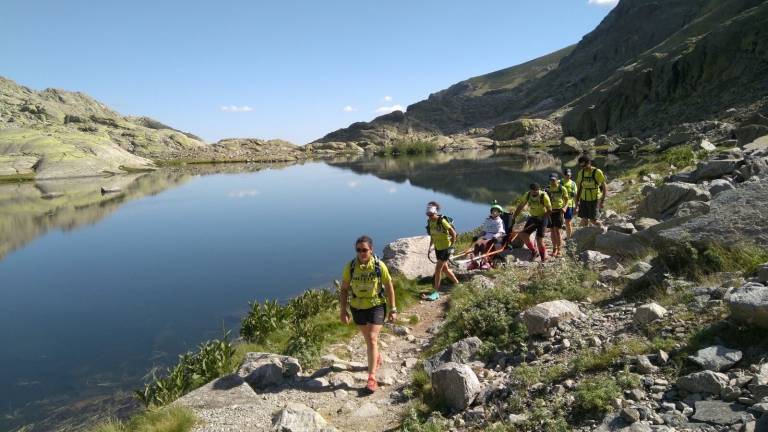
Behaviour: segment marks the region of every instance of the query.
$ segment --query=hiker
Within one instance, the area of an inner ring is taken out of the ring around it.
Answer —
[[[568,206],[564,214],[564,219],[567,237],[569,240],[572,236],[573,229],[572,220],[574,216],[575,199],[577,191],[577,184],[572,178],[572,169],[565,169],[563,173],[563,178],[560,183],[567,189],[569,196]]]
[[[549,197],[546,192],[542,191],[537,183],[533,183],[530,186],[530,190],[518,199],[519,204],[513,213],[512,220],[516,220],[519,213],[527,206],[530,214],[521,233],[524,237],[524,241],[526,245],[531,252],[531,262],[539,255],[542,262],[546,261],[547,257],[543,240],[548,222],[549,216],[552,210],[552,205]],[[535,230],[537,247],[533,245],[530,236]]]
[[[494,202],[490,210],[490,215],[485,219],[479,236],[474,243],[473,248],[473,257],[479,257],[491,251],[495,243],[503,239],[506,233],[501,216],[503,212],[503,207]],[[478,263],[471,261],[476,265],[482,265],[483,263]],[[489,260],[484,260],[484,263],[487,264]]]
[[[550,174],[550,182],[547,188],[547,193],[550,198],[552,211],[549,220],[549,224],[551,239],[553,246],[552,257],[561,257],[562,238],[561,234],[564,224],[565,209],[567,208],[570,197],[567,189],[560,183],[557,172]]]
[[[592,160],[588,155],[583,155],[578,158],[578,162],[581,169],[577,174],[575,181],[578,187],[577,193],[575,198],[577,215],[581,220],[581,226],[586,227],[591,223],[599,227],[603,226],[598,220],[600,212],[604,205],[604,201],[607,196],[606,178],[603,172],[599,169],[592,166]]]
[[[436,300],[439,296],[439,290],[443,271],[454,284],[458,284],[458,280],[449,267],[448,262],[453,252],[453,244],[456,242],[457,234],[450,220],[446,217],[440,214],[440,204],[434,201],[432,201],[427,204],[426,213],[427,219],[427,231],[430,237],[430,242],[428,252],[434,244],[436,258],[436,262],[433,285],[433,292],[425,296],[422,296],[423,299]]]
[[[340,291],[340,319],[343,324],[347,324],[351,321],[347,307],[349,303],[353,320],[366,341],[368,365],[368,376],[366,390],[370,393],[377,391],[378,385],[375,375],[382,363],[382,359],[378,345],[378,338],[386,317],[388,321],[393,322],[397,316],[394,290],[391,277],[387,267],[373,252],[373,240],[367,236],[362,236],[355,241],[356,257],[344,266]]]

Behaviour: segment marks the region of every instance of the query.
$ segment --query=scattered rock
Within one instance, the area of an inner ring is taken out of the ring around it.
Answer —
[[[703,369],[713,371],[721,371],[726,370],[742,359],[742,351],[731,349],[718,345],[699,350],[695,356],[689,356],[689,359],[703,368]]]
[[[566,300],[558,300],[539,304],[523,312],[522,317],[530,335],[551,335],[558,324],[567,322],[573,319],[581,319],[583,315],[576,304]]]
[[[655,303],[650,303],[641,306],[637,308],[633,317],[634,322],[639,325],[644,326],[658,319],[662,318],[667,314],[667,310],[661,306]]]
[[[474,400],[481,390],[481,385],[476,375],[469,366],[451,362],[441,366],[431,374],[433,392],[437,400],[444,404],[447,408],[456,411],[460,411],[466,409]]]
[[[242,377],[248,384],[257,389],[262,389],[271,386],[282,384],[286,379],[290,379],[294,377],[301,371],[301,367],[297,359],[292,357],[269,353],[251,352],[246,354],[243,362],[238,371],[238,375]]]
[[[696,183],[707,180],[719,179],[725,175],[733,173],[739,166],[742,160],[738,159],[712,159],[698,164],[696,169],[691,174],[690,180]]]
[[[731,311],[731,316],[734,320],[768,329],[768,287],[758,283],[748,283],[738,288],[737,288],[726,295],[725,299],[729,306]]]
[[[336,431],[336,429],[329,426],[325,419],[318,413],[307,406],[299,403],[289,403],[273,417],[273,426],[271,430],[281,432],[327,432]]]
[[[616,270],[622,267],[621,266],[616,259],[601,252],[590,250],[586,250],[579,255],[579,260],[590,268],[593,269],[607,269]]]
[[[482,341],[476,337],[469,337],[456,342],[447,348],[427,359],[423,363],[425,371],[430,375],[442,365],[448,363],[452,363],[465,364],[476,359],[479,351],[482,345]]]
[[[649,254],[650,250],[641,241],[629,234],[609,230],[609,231],[595,237],[594,248],[603,253],[613,256],[617,256],[627,258],[640,258]]]
[[[665,184],[649,193],[639,204],[637,210],[637,214],[641,216],[655,218],[660,218],[673,215],[675,211],[682,203],[690,201],[710,201],[710,193],[696,185],[686,183],[674,182]]]
[[[697,401],[695,404],[695,413],[692,419],[697,421],[722,425],[731,425],[741,421],[742,415],[745,411],[745,407],[735,403],[730,403],[718,401]]]
[[[640,415],[639,411],[633,408],[623,408],[620,412],[620,416],[626,421],[630,423],[634,423],[640,420]]]
[[[678,378],[677,383],[678,387],[691,393],[706,393],[719,395],[722,389],[726,388],[729,384],[729,380],[728,376],[718,372],[708,371],[704,371],[694,373]]]
[[[710,184],[708,189],[711,195],[714,196],[719,193],[725,191],[730,190],[735,188],[732,182],[725,179],[714,179]]]

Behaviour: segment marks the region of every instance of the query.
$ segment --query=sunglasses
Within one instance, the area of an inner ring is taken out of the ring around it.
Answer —
[[[363,248],[356,248],[356,252],[360,253],[369,252],[371,251],[371,249]]]

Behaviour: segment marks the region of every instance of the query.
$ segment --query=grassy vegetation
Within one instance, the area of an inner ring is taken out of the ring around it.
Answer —
[[[31,174],[24,174],[10,175],[0,176],[0,184],[5,183],[15,183],[28,181],[32,181],[35,179],[35,175],[30,173]]]
[[[383,156],[416,155],[435,153],[438,149],[435,143],[436,142],[419,139],[405,139],[403,140],[397,141],[392,145],[385,148],[382,153]]]
[[[90,429],[89,432],[186,432],[192,429],[196,419],[193,413],[188,409],[177,407],[167,407],[156,410],[149,410],[135,416],[127,422],[123,422],[115,420],[99,424]]]
[[[611,408],[611,401],[621,396],[621,389],[618,383],[613,378],[605,376],[587,378],[580,382],[576,390],[575,397],[575,407],[578,412],[592,416],[603,414]]]
[[[233,362],[235,350],[229,339],[229,332],[225,332],[222,339],[203,342],[195,352],[188,352],[180,355],[177,364],[169,368],[160,376],[154,376],[152,381],[142,389],[134,391],[136,396],[146,407],[157,407],[166,405],[192,390],[216,378],[233,372],[236,366]]]
[[[727,246],[718,243],[710,242],[705,244],[695,245],[689,243],[679,244],[664,248],[656,259],[674,273],[696,281],[700,280],[707,275],[719,272],[743,272],[748,274],[755,272],[760,264],[768,261],[768,250],[752,244],[740,244],[736,246]]]

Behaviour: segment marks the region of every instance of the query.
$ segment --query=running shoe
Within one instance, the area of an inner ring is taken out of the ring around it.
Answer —
[[[371,375],[369,375],[365,389],[366,389],[366,391],[372,394],[373,393],[378,389],[378,385],[377,381],[375,377]]]

